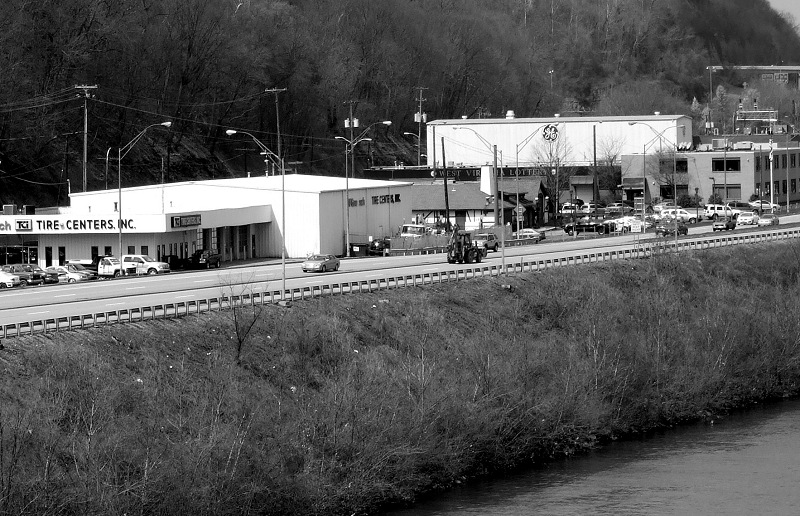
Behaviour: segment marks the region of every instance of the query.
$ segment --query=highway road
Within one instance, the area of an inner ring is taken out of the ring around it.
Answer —
[[[64,284],[0,290],[0,325],[17,324],[25,322],[173,303],[188,302],[252,292],[279,291],[281,287],[281,267],[279,259],[257,263],[252,263],[200,271],[178,271],[163,275],[119,278],[72,284]],[[340,271],[314,274],[301,272],[299,261],[292,260],[286,264],[286,287],[291,289],[360,281],[393,276],[404,276],[457,270],[465,266],[448,264],[443,254],[343,259]],[[579,252],[617,251],[631,248],[640,235],[603,236],[583,235],[574,238],[564,235],[561,230],[553,230],[543,243],[509,247],[504,252],[506,265],[524,260],[537,259],[541,260],[562,258]],[[705,236],[712,231],[709,223],[690,226],[690,236],[680,238],[684,240]],[[503,259],[503,252],[490,252],[482,264],[499,266]],[[777,229],[800,222],[800,214],[782,218],[782,224]],[[723,234],[729,235],[758,229],[737,229]],[[653,239],[655,235],[648,233],[640,238],[645,241]]]

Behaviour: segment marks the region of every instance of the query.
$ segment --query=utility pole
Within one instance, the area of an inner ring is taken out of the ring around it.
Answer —
[[[83,192],[87,192],[87,164],[88,132],[88,107],[87,103],[89,96],[88,90],[93,89],[97,89],[98,85],[75,85],[73,88],[83,90],[84,106],[84,119],[83,142],[83,173],[82,180]]]
[[[286,244],[285,219],[286,215],[285,206],[285,169],[284,165],[285,161],[281,153],[281,140],[279,110],[279,93],[286,91],[286,88],[274,88],[265,90],[265,93],[275,93],[277,147],[277,155],[280,163],[282,200],[281,198],[281,233],[282,231],[281,246],[282,286],[281,299],[285,295],[286,289]],[[254,249],[250,251],[254,253]]]
[[[448,173],[445,159],[445,152],[444,139],[442,136],[441,140],[442,146],[443,168],[444,199],[445,201],[445,217],[446,221],[445,226],[446,231],[450,231],[451,226],[449,216],[449,204],[448,181]],[[434,147],[435,145],[435,139],[434,141]]]
[[[350,173],[354,175],[354,128],[358,125],[358,120],[354,118],[354,107],[357,101],[353,100],[345,101],[345,104],[349,104],[349,119],[348,117],[346,128],[349,128],[349,132],[350,168]],[[351,257],[350,242],[350,229],[349,210],[350,206],[349,191],[349,179],[347,169],[347,159],[346,162],[345,178],[346,194],[346,257]]]
[[[419,94],[418,99],[418,111],[415,115],[415,120],[418,124],[417,143],[418,153],[417,166],[421,166],[421,131],[422,123],[426,121],[426,114],[423,113],[422,109],[422,105],[425,100],[422,95],[423,95],[423,90],[429,89],[426,87],[417,86],[416,88]],[[435,139],[434,141],[434,147],[435,145]]]

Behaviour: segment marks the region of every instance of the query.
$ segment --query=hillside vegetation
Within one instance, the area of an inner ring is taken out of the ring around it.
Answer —
[[[288,308],[269,306],[215,312],[189,317],[6,340],[0,354],[0,514],[23,514],[318,515],[375,513],[389,502],[409,502],[422,492],[444,488],[457,481],[578,453],[609,439],[724,412],[756,401],[797,394],[800,371],[800,332],[799,245],[787,242],[590,265],[386,292],[302,301]]]
[[[709,93],[708,65],[800,64],[800,42],[795,23],[772,11],[766,0],[610,0],[602,2],[579,0],[234,0],[4,0],[0,26],[0,202],[46,206],[65,203],[68,191],[82,190],[84,101],[88,115],[87,184],[90,191],[116,181],[115,153],[148,125],[172,120],[171,129],[151,129],[122,162],[123,186],[231,176],[264,169],[258,150],[248,139],[225,137],[227,127],[253,132],[301,173],[343,174],[344,144],[333,137],[344,133],[351,106],[362,127],[384,119],[395,123],[372,132],[373,144],[358,146],[356,173],[367,164],[416,163],[416,140],[402,133],[418,131],[413,114],[421,109],[429,118],[502,117],[510,109],[522,118],[589,111],[604,115],[693,114],[701,127],[700,109],[710,101],[718,124],[728,120],[739,99],[715,88],[741,88],[744,79],[729,71],[714,73],[714,93]],[[774,84],[751,84],[745,95],[788,116],[798,95]],[[277,118],[281,124],[282,146],[277,143]]]

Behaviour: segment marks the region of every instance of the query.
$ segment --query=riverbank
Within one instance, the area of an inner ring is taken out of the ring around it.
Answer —
[[[368,514],[391,502],[409,502],[422,492],[444,488],[462,480],[581,452],[608,439],[717,414],[758,401],[797,394],[800,371],[800,305],[798,245],[784,242],[549,270],[543,272],[301,302],[289,307],[268,306],[210,313],[175,321],[158,321],[8,340],[0,354],[0,436],[5,453],[0,456],[0,512],[152,513],[157,514]]]

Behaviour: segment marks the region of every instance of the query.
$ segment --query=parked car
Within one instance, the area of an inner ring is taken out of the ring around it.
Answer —
[[[759,220],[759,215],[754,212],[743,212],[739,214],[736,220],[737,225],[757,225]]]
[[[58,274],[56,271],[49,271],[46,269],[44,269],[45,275],[44,284],[58,284],[60,281]]]
[[[665,220],[656,226],[654,234],[666,237],[675,235],[676,231],[678,235],[688,235],[688,227],[685,223],[672,219],[670,220]]]
[[[724,205],[720,204],[708,204],[704,206],[704,217],[710,220],[716,220],[719,218],[725,218],[733,216],[732,211]]]
[[[664,210],[671,210],[681,208],[671,201],[665,201],[660,203],[659,203],[652,206],[653,212],[657,214],[662,212]]]
[[[190,266],[193,268],[219,268],[221,265],[221,256],[216,249],[207,249],[203,250],[198,250],[193,253],[189,260]]]
[[[71,270],[66,266],[50,266],[44,270],[50,274],[54,273],[57,275],[59,283],[75,283],[84,281],[88,281],[88,277],[84,274],[78,272],[73,269]],[[75,267],[73,263],[71,267]]]
[[[600,206],[598,203],[594,202],[589,202],[581,206],[580,210],[582,213],[591,214],[596,213],[598,209]]]
[[[137,254],[131,255],[123,255],[122,260],[122,264],[126,274],[149,275],[168,273],[171,271],[169,264],[165,262],[158,261],[147,255]]]
[[[172,254],[174,255],[165,255],[161,257],[161,261],[168,263],[171,271],[188,269],[191,265],[191,262],[189,258],[181,258],[180,256]]]
[[[11,288],[15,287],[20,286],[20,278],[16,275],[5,271],[0,269],[0,288]]]
[[[563,203],[560,212],[563,214],[574,214],[578,212],[579,212],[580,208],[577,204],[566,202],[568,203]]]
[[[491,250],[495,252],[498,250],[500,243],[498,239],[495,234],[491,233],[480,233],[473,236],[473,241],[474,245],[479,246],[483,246],[487,251]]]
[[[337,271],[340,266],[340,259],[334,255],[328,254],[316,254],[308,257],[301,265],[302,272],[318,272]]]
[[[780,211],[780,205],[772,203],[768,201],[762,200],[763,201],[755,200],[757,201],[752,201],[748,204],[755,210],[764,213],[776,213]]]
[[[384,238],[375,238],[369,243],[368,252],[369,255],[376,255],[383,256],[391,247],[391,238],[386,237]]]
[[[98,275],[96,271],[88,268],[80,264],[68,264],[64,266],[71,272],[77,273],[82,275],[86,277],[86,280],[93,280],[98,279]]]
[[[663,208],[660,212],[660,218],[676,218],[684,223],[695,224],[698,220],[698,214],[690,212],[682,208]]]
[[[760,217],[757,223],[759,227],[775,225],[779,225],[780,220],[778,216],[774,214],[770,213],[766,213]]]
[[[733,230],[736,226],[736,219],[733,217],[729,217],[725,218],[717,218],[712,225],[712,231]]]
[[[617,202],[606,206],[605,211],[606,214],[617,214],[626,215],[633,212],[634,208],[629,203],[623,202]]]
[[[5,265],[2,267],[4,271],[18,276],[20,281],[20,286],[24,287],[28,285],[38,285],[44,283],[45,273],[37,266],[35,270],[31,264],[12,264],[10,265]]]
[[[537,243],[544,239],[545,239],[545,232],[541,232],[536,230],[532,228],[523,228],[518,231],[512,234],[512,238],[517,239],[535,240]]]

